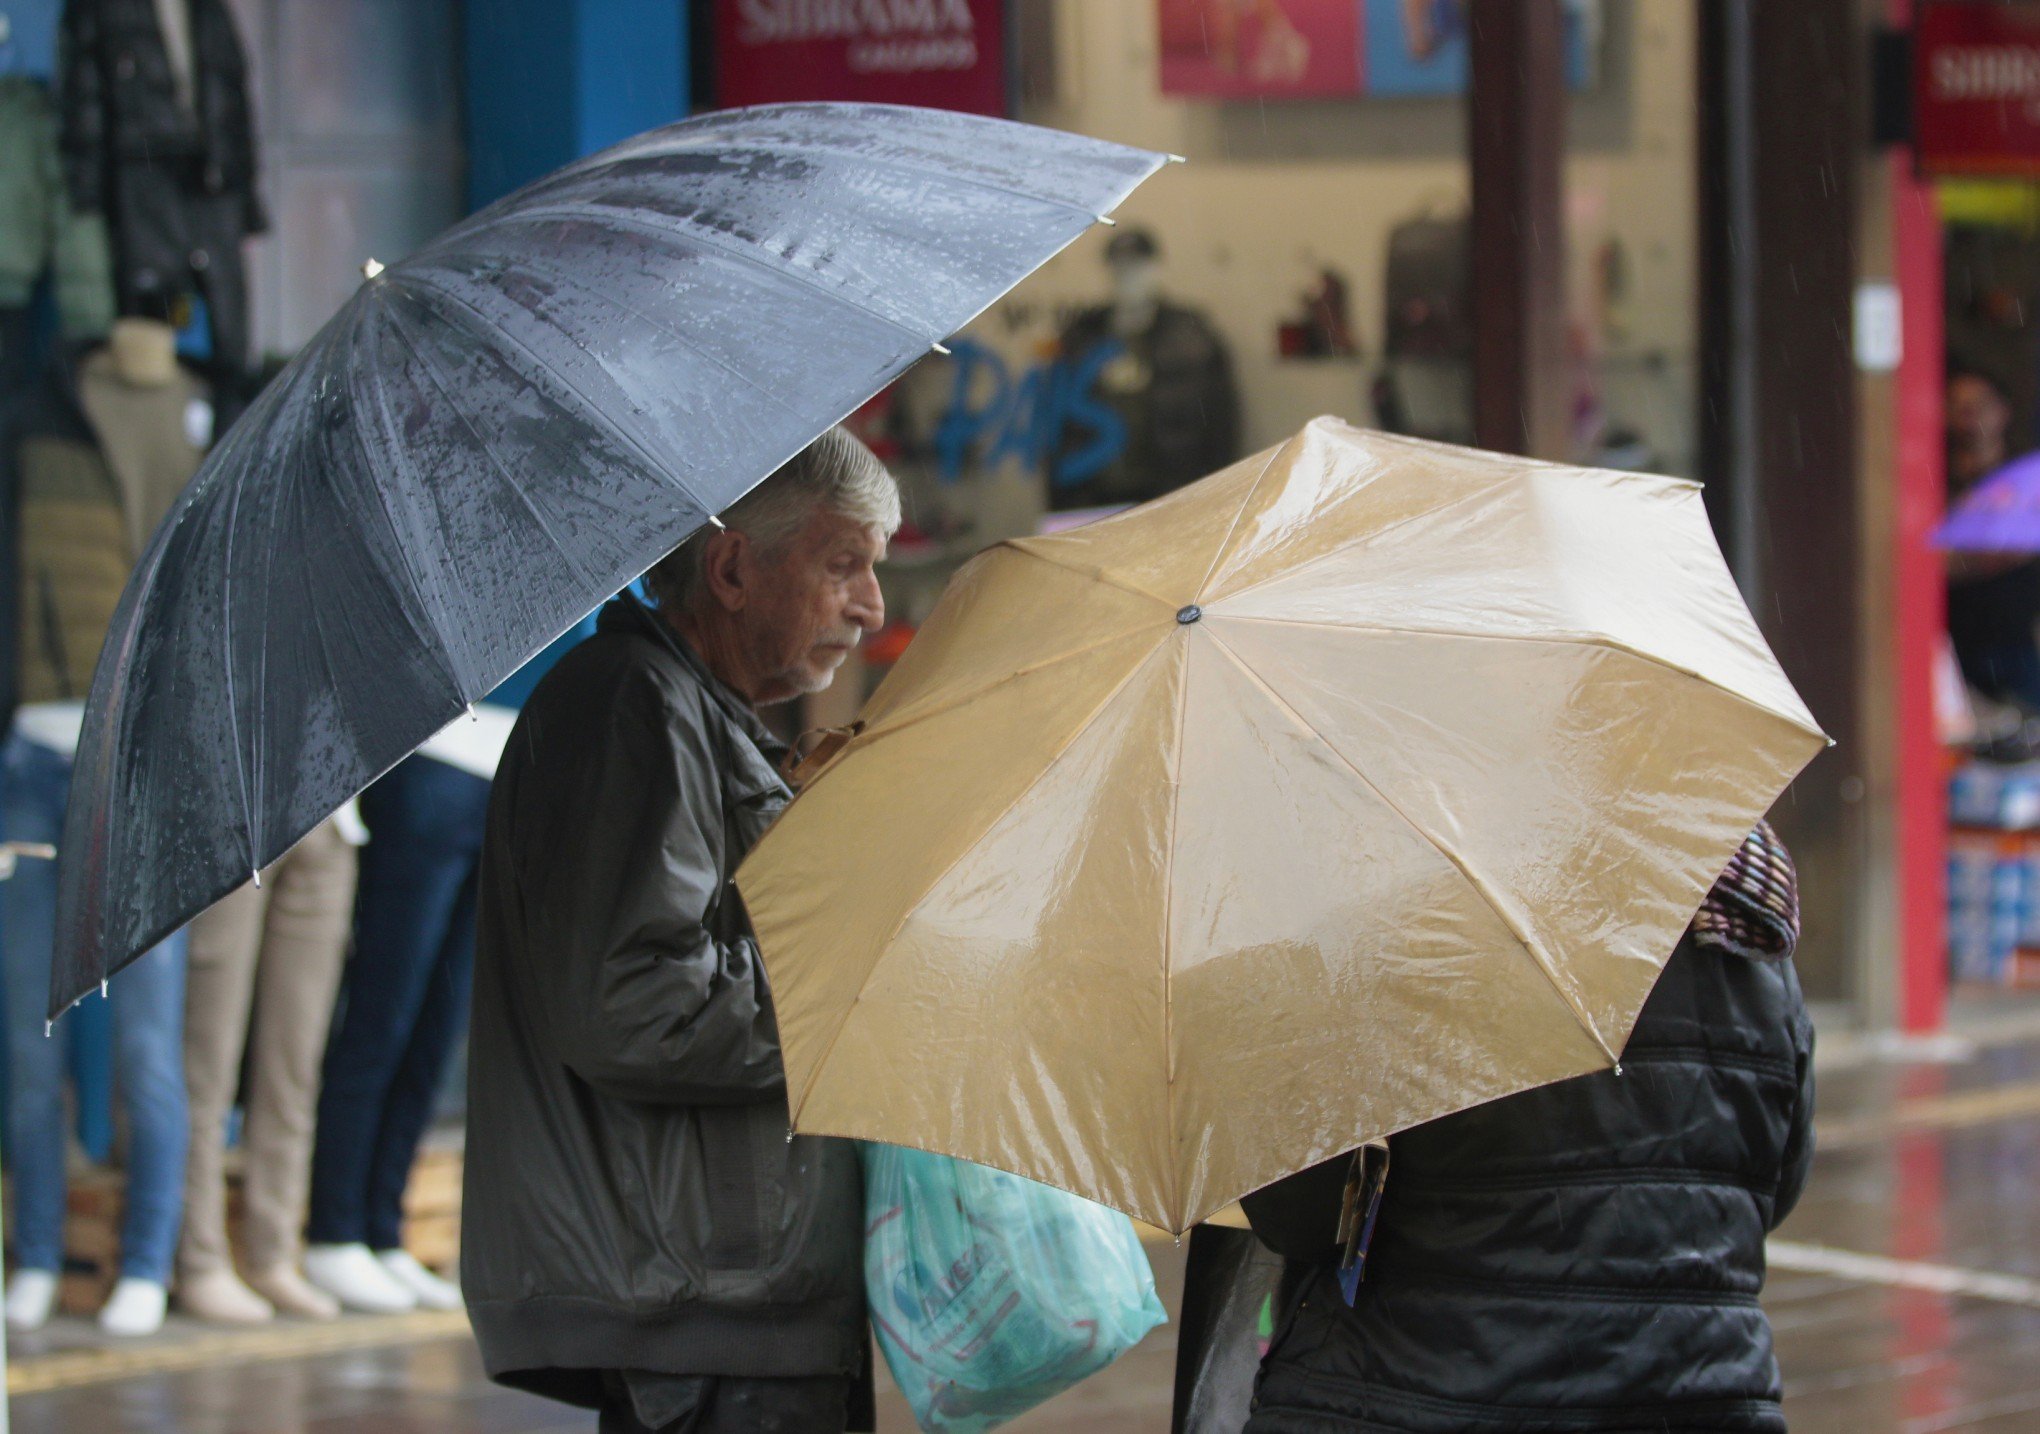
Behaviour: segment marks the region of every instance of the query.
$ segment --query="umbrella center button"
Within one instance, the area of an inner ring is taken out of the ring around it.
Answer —
[[[1192,604],[1180,608],[1175,616],[1176,622],[1181,625],[1189,625],[1198,622],[1204,614],[1198,605]]]

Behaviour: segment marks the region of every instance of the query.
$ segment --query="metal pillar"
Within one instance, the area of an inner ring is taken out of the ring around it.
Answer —
[[[1472,201],[1472,308],[1475,332],[1473,382],[1476,440],[1483,447],[1545,458],[1570,458],[1570,368],[1566,335],[1562,193],[1565,106],[1564,31],[1560,0],[1472,0],[1468,21],[1470,43],[1469,136]]]

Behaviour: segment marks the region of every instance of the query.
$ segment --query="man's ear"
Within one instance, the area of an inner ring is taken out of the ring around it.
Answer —
[[[705,547],[702,562],[702,578],[710,594],[725,611],[735,612],[744,608],[748,598],[750,539],[739,530],[725,528],[712,533]]]

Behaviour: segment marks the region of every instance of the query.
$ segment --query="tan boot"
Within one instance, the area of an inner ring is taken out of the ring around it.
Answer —
[[[297,1269],[287,1264],[279,1264],[263,1270],[251,1271],[248,1276],[248,1284],[274,1306],[278,1313],[291,1317],[316,1320],[336,1319],[342,1311],[337,1300],[309,1283]]]
[[[179,1279],[176,1291],[177,1304],[181,1311],[203,1321],[221,1324],[249,1325],[269,1322],[276,1314],[270,1303],[247,1286],[229,1269],[222,1268]]]

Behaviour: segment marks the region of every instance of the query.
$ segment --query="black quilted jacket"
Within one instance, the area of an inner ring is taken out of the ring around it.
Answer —
[[[1623,1072],[1588,1075],[1489,1104],[1394,1136],[1391,1167],[1364,1283],[1352,1310],[1338,1296],[1328,1252],[1344,1161],[1292,1178],[1245,1202],[1257,1235],[1311,1269],[1264,1365],[1249,1434],[1326,1434],[1330,1431],[1784,1431],[1771,1332],[1757,1299],[1765,1277],[1764,1238],[1797,1201],[1811,1159],[1812,1031],[1789,958],[1764,960],[1687,936],[1671,959],[1624,1052]]]

